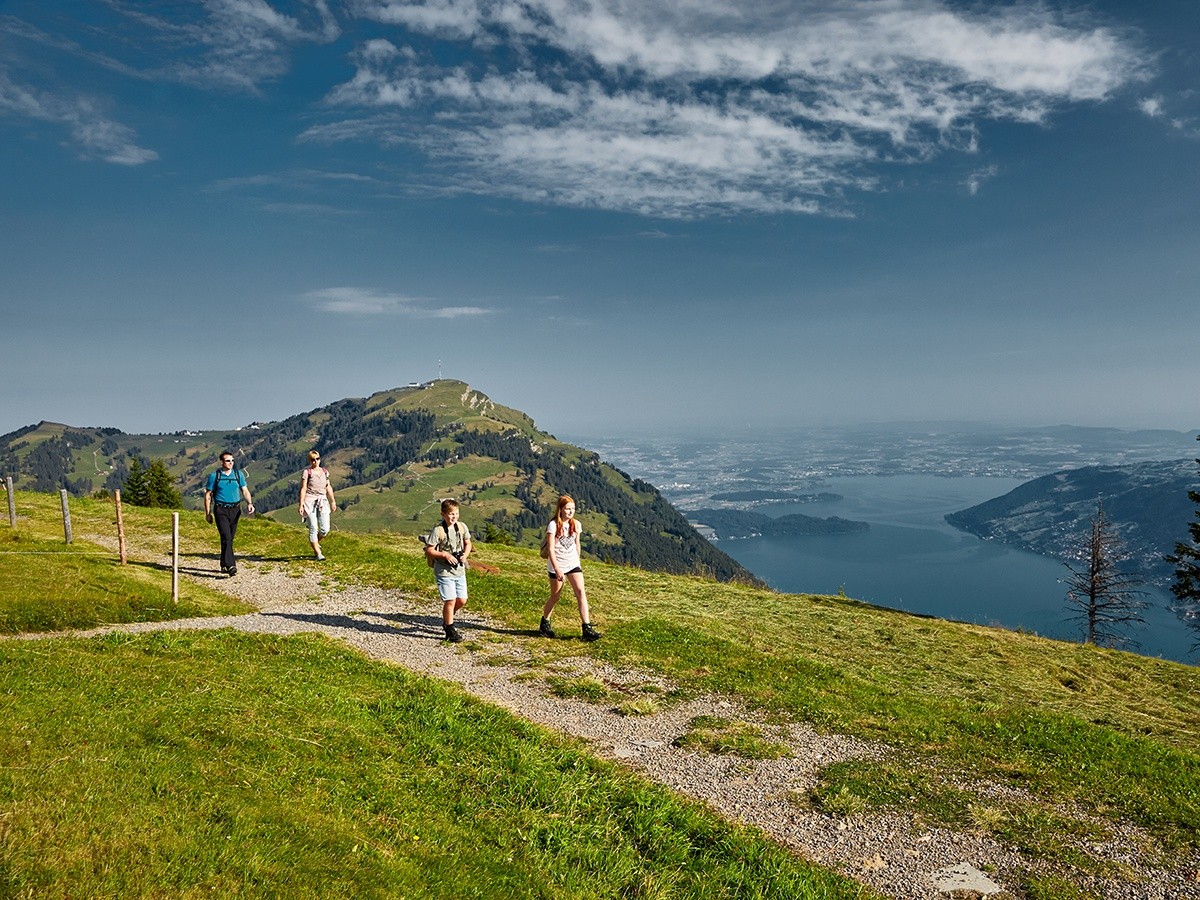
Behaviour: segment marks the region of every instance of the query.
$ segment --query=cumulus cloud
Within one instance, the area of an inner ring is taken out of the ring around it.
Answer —
[[[1042,4],[1012,4],[993,10],[958,10],[939,0],[837,0],[791,4],[746,0],[357,0],[355,13],[395,30],[357,47],[354,76],[329,93],[329,107],[349,114],[306,131],[306,140],[364,139],[413,145],[452,171],[444,177],[446,187],[537,201],[667,216],[695,216],[729,211],[808,212],[836,210],[848,189],[871,189],[886,167],[977,149],[980,124],[988,119],[1040,123],[1066,104],[1102,101],[1144,77],[1148,67],[1131,38],[1112,27],[1057,15]],[[455,66],[429,52],[430,42],[457,44]]]
[[[439,306],[425,299],[360,287],[335,287],[310,291],[304,298],[315,308],[321,311],[335,314],[357,316],[373,316],[396,315],[425,318],[449,319],[487,315],[493,310],[475,306]]]
[[[1140,110],[1146,115],[1152,118],[1158,118],[1164,115],[1163,98],[1158,96],[1141,99],[1138,104]]]

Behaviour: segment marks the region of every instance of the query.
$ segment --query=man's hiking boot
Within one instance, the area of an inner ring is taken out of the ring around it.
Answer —
[[[464,639],[461,633],[457,630],[453,624],[444,625],[445,636],[445,640],[452,643],[456,643],[460,642]]]
[[[582,637],[584,641],[589,642],[597,641],[601,638],[601,634],[589,623],[583,623],[582,628]]]
[[[551,626],[550,619],[543,617],[540,622],[539,631],[540,636],[548,638],[556,638],[556,634]]]
[[[236,565],[229,567],[228,572],[229,576],[236,576],[238,570],[237,569]]]

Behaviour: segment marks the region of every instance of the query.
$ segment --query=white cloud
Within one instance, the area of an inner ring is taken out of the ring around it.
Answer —
[[[98,101],[84,97],[62,98],[28,85],[22,85],[13,80],[5,70],[0,69],[0,115],[10,115],[49,123],[62,127],[69,134],[72,144],[85,159],[97,158],[119,165],[135,166],[156,160],[159,155],[154,151],[140,146],[132,129],[107,117],[100,110]]]
[[[478,316],[491,314],[493,310],[474,306],[436,306],[426,299],[357,287],[336,287],[310,291],[304,298],[318,310],[335,314],[357,316],[401,315],[413,317],[447,319]]]
[[[834,0],[796,4],[676,0],[358,0],[356,14],[398,29],[389,39],[367,42],[355,53],[355,76],[329,93],[329,105],[355,115],[311,128],[305,140],[369,139],[416,144],[432,160],[453,166],[442,187],[546,202],[672,216],[694,216],[725,211],[792,212],[837,211],[847,189],[873,187],[886,165],[924,160],[949,151],[974,152],[981,122],[991,119],[1038,123],[1069,103],[1102,101],[1144,78],[1149,66],[1130,37],[1111,27],[1056,15],[1043,5],[1013,4],[990,10],[964,12],[937,0]],[[420,42],[404,45],[406,33],[459,44],[459,65],[440,65]]]
[[[120,0],[107,0],[89,12],[85,26],[64,14],[65,28],[75,27],[80,38],[50,32],[12,16],[0,16],[0,38],[8,38],[4,50],[11,68],[0,72],[0,113],[59,124],[66,127],[70,142],[86,158],[97,158],[121,165],[137,165],[157,159],[157,152],[138,146],[133,130],[101,112],[113,102],[97,97],[100,87],[71,87],[49,62],[60,54],[137,81],[177,81],[205,88],[259,92],[263,84],[277,79],[290,68],[292,50],[298,43],[333,40],[341,32],[325,0],[304,0],[293,15],[284,15],[266,0],[212,0],[156,6]],[[34,54],[23,54],[26,45],[34,47]],[[44,84],[35,90],[26,84]]]
[[[481,316],[491,314],[492,310],[483,307],[465,306],[457,307],[446,307],[430,310],[427,314],[434,318],[444,319]]]
[[[1158,96],[1141,99],[1138,104],[1140,110],[1149,117],[1153,118],[1157,118],[1164,115],[1163,98]]]
[[[288,72],[297,47],[344,38],[352,43],[353,76],[327,89],[325,117],[300,135],[308,142],[368,140],[387,148],[414,145],[430,163],[417,190],[479,193],[539,202],[676,217],[742,212],[845,212],[849,192],[880,187],[895,167],[977,150],[987,121],[1043,123],[1069,104],[1102,102],[1146,80],[1151,63],[1133,34],[1080,13],[1058,12],[1038,0],[964,6],[945,0],[346,0],[207,0],[165,5],[106,0],[77,42],[10,19],[0,19],[0,31],[132,78],[181,82],[207,89],[261,93]],[[69,133],[89,154],[129,164],[151,158],[119,124],[81,108],[81,123]],[[1146,115],[1159,115],[1163,102],[1155,97],[1140,103]]]
[[[194,50],[196,59],[188,60],[172,55],[163,70],[179,80],[205,86],[225,87],[257,92],[264,83],[276,80],[289,69],[294,46],[305,42],[327,42],[335,39],[341,32],[324,2],[310,4],[315,14],[302,18],[282,14],[264,0],[205,0],[196,7],[198,17],[184,28],[184,37]],[[145,16],[142,21],[159,24],[157,29],[163,40],[169,40],[178,30],[177,23]],[[305,5],[300,5],[295,11],[305,13]]]
[[[983,183],[995,177],[998,173],[998,168],[995,166],[989,166],[973,172],[965,180],[964,184],[969,194],[973,196],[977,195]]]
[[[149,81],[170,80],[205,88],[229,89],[258,93],[264,84],[275,80],[288,71],[296,44],[333,41],[342,33],[326,0],[309,0],[292,6],[293,16],[282,13],[266,0],[209,0],[157,6],[120,0],[106,0],[98,19],[86,31],[87,49],[58,37],[42,36],[41,40],[124,74]],[[130,34],[134,34],[138,52],[129,54]],[[137,61],[136,66],[118,59],[122,53]],[[112,47],[107,54],[94,48],[105,45]]]
[[[356,287],[337,287],[312,291],[304,296],[318,309],[325,312],[353,315],[373,315],[403,313],[411,313],[418,301],[401,295],[385,293]]]

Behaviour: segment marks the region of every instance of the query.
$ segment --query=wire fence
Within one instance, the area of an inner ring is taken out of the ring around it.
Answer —
[[[172,572],[172,602],[177,605],[179,598],[179,512],[172,512],[171,568]],[[115,504],[119,563],[124,567],[128,561],[120,489],[112,494]],[[72,549],[68,551],[36,550],[6,550],[4,555],[37,555],[110,556],[111,552]],[[65,544],[71,547],[73,540],[68,490],[61,489],[60,498]],[[12,476],[5,476],[4,483],[6,492],[10,526],[15,530],[17,525],[15,495]]]

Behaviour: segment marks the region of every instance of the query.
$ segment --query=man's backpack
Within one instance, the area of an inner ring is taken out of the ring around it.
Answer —
[[[214,498],[223,480],[232,480],[239,491],[239,500],[240,498],[240,489],[245,484],[244,476],[236,466],[231,471],[230,475],[224,476],[223,470],[219,468],[215,471],[214,476],[212,491]]]

